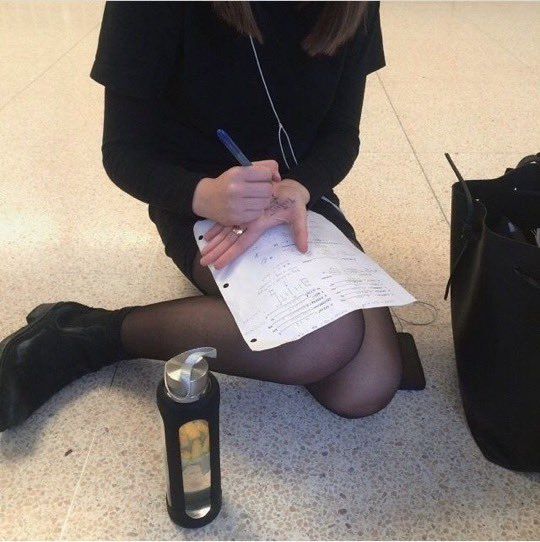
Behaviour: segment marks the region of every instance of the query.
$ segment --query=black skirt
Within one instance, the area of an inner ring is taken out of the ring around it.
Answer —
[[[193,232],[193,227],[196,221],[181,216],[161,208],[150,205],[148,209],[149,215],[156,226],[164,245],[166,255],[172,259],[175,264],[188,280],[196,287],[192,273],[193,261],[198,251],[198,247]],[[322,215],[330,221],[361,250],[363,250],[356,237],[355,230],[343,214],[330,202],[320,198],[314,205],[311,210]],[[333,199],[339,207],[339,201],[336,195],[332,193]]]

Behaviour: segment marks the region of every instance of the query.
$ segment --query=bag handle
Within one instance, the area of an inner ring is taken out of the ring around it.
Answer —
[[[515,169],[519,168],[526,165],[533,163],[540,163],[540,151],[538,154],[525,156],[524,158],[520,160]]]
[[[444,300],[447,300],[451,283],[453,279],[459,263],[466,250],[468,247],[472,230],[474,211],[473,199],[469,188],[455,164],[448,153],[445,153],[445,156],[461,185],[465,194],[467,207],[467,213],[463,223],[460,238],[465,240],[464,244],[453,266],[445,289]]]
[[[474,205],[472,196],[469,188],[455,164],[448,153],[444,154],[461,185],[463,189],[466,200],[467,209],[467,213],[463,223],[460,239],[464,239],[465,242],[455,262],[450,274],[445,290],[444,301],[448,296],[451,284],[460,261],[465,252],[468,247],[472,231],[474,211]],[[523,158],[517,165],[515,169],[534,163],[540,163],[540,152],[535,155],[530,155]],[[519,190],[519,193],[537,197],[540,196],[540,191],[534,190]],[[518,191],[517,187],[514,187],[514,192]],[[509,168],[506,172],[507,173],[513,169]]]

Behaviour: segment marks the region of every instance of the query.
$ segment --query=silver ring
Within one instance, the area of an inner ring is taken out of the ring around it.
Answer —
[[[233,232],[239,236],[245,232],[246,230],[246,228],[243,229],[237,226],[234,226],[232,230]]]

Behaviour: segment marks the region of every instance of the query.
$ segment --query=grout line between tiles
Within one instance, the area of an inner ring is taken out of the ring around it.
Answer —
[[[484,31],[482,27],[477,24],[463,15],[458,15],[457,17],[470,24],[475,27],[476,30],[498,46],[500,48],[506,52],[510,56],[529,69],[533,69],[533,67],[516,55],[496,38]]]
[[[99,422],[96,422],[93,432],[91,441],[87,452],[86,457],[78,478],[77,483],[74,489],[69,507],[64,520],[58,540],[63,540],[72,511],[74,507],[76,497],[83,477],[97,436],[99,426]],[[106,393],[109,393],[115,378],[118,368],[118,362],[115,366],[114,371],[108,386]]]
[[[4,104],[0,105],[0,113],[18,97],[22,94],[39,79],[47,72],[67,55],[89,35],[97,28],[100,26],[101,22],[100,22],[95,25],[78,40],[67,50],[63,53],[22,88],[9,98]]]
[[[433,195],[441,213],[449,227],[450,226],[450,222],[438,197],[421,162],[413,145],[411,140],[408,135],[394,105],[384,84],[379,74],[377,72],[377,77],[382,87],[388,101],[406,139],[409,145],[417,163]]]
[[[464,14],[453,10],[452,15],[455,18],[471,25],[481,34],[487,38],[515,60],[527,67],[532,69],[534,68],[519,57],[514,54],[512,50],[508,48],[503,44],[496,38],[487,32],[479,25],[473,21]]]

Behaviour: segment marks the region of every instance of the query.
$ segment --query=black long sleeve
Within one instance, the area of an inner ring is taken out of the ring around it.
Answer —
[[[309,57],[300,45],[319,12],[319,3],[313,3],[313,13],[299,10],[294,2],[256,2],[258,21],[265,43],[256,45],[273,100],[293,138],[298,164],[287,171],[277,141],[274,117],[258,73],[256,61],[248,37],[239,34],[216,15],[211,2],[112,2],[106,2],[95,59],[90,74],[92,79],[105,86],[105,108],[102,153],[106,173],[117,186],[137,199],[190,219],[198,219],[192,208],[194,190],[203,177],[214,177],[236,163],[215,136],[217,128],[225,128],[252,161],[273,158],[279,161],[282,174],[303,183],[311,193],[308,209],[346,176],[359,152],[359,124],[367,74],[385,66],[378,2],[367,2],[366,18],[351,41],[346,43],[331,57]]]
[[[208,175],[201,172],[188,171],[168,152],[159,147],[163,136],[160,132],[156,114],[158,107],[155,99],[143,99],[131,96],[106,88],[105,93],[104,124],[102,151],[104,168],[110,179],[120,188],[134,197],[149,204],[163,208],[189,218],[202,218],[193,212],[192,207],[193,195],[199,180]]]
[[[358,155],[360,146],[359,133],[359,125],[365,89],[366,77],[357,75],[355,80],[342,83],[339,93],[332,107],[317,133],[316,138],[306,158],[297,165],[293,166],[284,176],[296,180],[305,186],[310,191],[310,198],[306,208],[311,209],[321,196],[329,191],[340,183],[351,169]]]
[[[379,5],[370,3],[365,24],[360,26],[349,49],[333,102],[319,126],[315,139],[308,153],[300,163],[291,167],[286,176],[296,180],[308,188],[311,195],[307,207],[311,208],[323,194],[328,192],[342,181],[352,167],[358,155],[360,146],[359,127],[365,91],[366,75],[386,65],[382,44]]]

